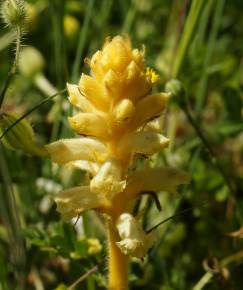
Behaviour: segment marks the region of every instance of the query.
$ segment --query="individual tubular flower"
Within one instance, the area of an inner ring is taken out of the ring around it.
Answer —
[[[175,168],[169,167],[165,167],[163,168],[151,168],[144,170],[138,171],[136,172],[128,178],[127,185],[125,191],[128,197],[129,198],[133,198],[137,196],[141,192],[145,192],[154,191],[152,192],[166,191],[177,194],[177,186],[181,184],[186,184],[190,182],[190,176],[183,171]]]
[[[121,192],[123,191],[126,185],[126,181],[121,181],[122,177],[122,166],[114,159],[110,159],[105,162],[102,166],[97,174],[92,180],[90,183],[90,187],[92,192],[94,192],[98,194],[103,194],[105,197],[108,193],[110,195],[109,198],[112,199],[112,198],[116,193]]]
[[[62,191],[59,195],[55,200],[57,204],[57,209],[65,220],[68,220],[76,216],[85,210],[96,208],[104,204],[103,197],[92,192],[90,192],[89,186],[79,186]]]
[[[177,185],[189,182],[188,174],[171,168],[149,169],[138,172],[130,170],[134,164],[135,158],[137,154],[149,156],[169,146],[169,139],[161,134],[161,117],[165,109],[170,96],[166,93],[152,93],[152,86],[159,80],[159,76],[150,68],[146,68],[144,62],[145,49],[132,49],[130,41],[127,37],[116,36],[112,39],[107,39],[102,49],[96,52],[91,58],[86,60],[92,71],[91,76],[82,74],[78,85],[67,84],[70,103],[76,107],[78,112],[68,119],[70,126],[79,134],[78,138],[60,140],[45,146],[53,162],[61,164],[67,164],[86,171],[91,175],[90,185],[77,187],[65,190],[56,199],[57,209],[65,219],[71,218],[83,211],[94,208],[111,217],[108,222],[111,233],[110,237],[111,251],[111,265],[121,253],[117,254],[120,248],[123,253],[143,258],[148,248],[152,245],[152,235],[147,235],[131,214],[131,200],[137,198],[143,191],[167,191],[176,192]],[[113,283],[118,286],[121,282],[121,289],[125,289],[121,278],[118,283],[117,277],[111,278],[111,290]],[[119,262],[121,268],[123,263]]]
[[[120,215],[117,221],[117,228],[121,241],[116,243],[121,250],[125,255],[131,255],[138,258],[143,258],[149,248],[153,245],[155,238],[154,232],[146,234],[139,223],[136,218],[134,218],[131,214],[127,213],[122,213],[124,214]]]

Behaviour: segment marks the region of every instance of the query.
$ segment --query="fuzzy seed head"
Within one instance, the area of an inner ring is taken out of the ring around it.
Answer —
[[[11,28],[22,27],[24,26],[26,17],[26,11],[25,2],[22,0],[3,0],[3,2],[1,6],[1,15],[3,20],[6,25],[7,26]]]

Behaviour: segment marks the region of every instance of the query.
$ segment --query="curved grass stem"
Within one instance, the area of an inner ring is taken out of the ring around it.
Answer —
[[[14,122],[1,134],[0,139],[1,140],[5,135],[8,132],[22,120],[25,118],[41,106],[48,102],[57,96],[62,94],[66,92],[67,90],[65,89],[51,96],[46,98],[42,101],[36,105],[24,114]]]

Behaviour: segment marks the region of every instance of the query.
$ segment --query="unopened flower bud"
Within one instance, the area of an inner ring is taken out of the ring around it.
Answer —
[[[66,15],[64,18],[64,32],[66,37],[70,39],[72,39],[76,37],[80,29],[80,25],[78,20],[74,17],[70,15]]]
[[[102,246],[99,240],[94,238],[89,238],[88,240],[87,238],[88,250],[88,254],[90,255],[94,255],[100,253],[102,249]]]
[[[171,94],[173,98],[175,98],[179,103],[183,104],[185,101],[185,89],[183,85],[179,80],[175,79],[172,79],[166,83],[165,87],[165,91]]]
[[[25,47],[21,50],[20,54],[19,67],[20,72],[27,77],[34,77],[34,76],[42,71],[44,67],[44,62],[45,62],[43,57],[39,51],[33,47],[29,46],[30,47]]]
[[[16,115],[4,113],[0,115],[0,135],[4,135],[2,139],[3,144],[8,148],[14,150],[21,150],[25,152],[30,154],[34,154],[42,156],[47,154],[46,150],[42,147],[40,147],[34,143],[34,132],[31,126],[26,120],[22,120],[17,123],[6,133],[4,134],[5,131],[19,119],[15,116]]]
[[[18,26],[20,27],[24,25],[26,16],[25,2],[22,0],[3,0],[3,2],[1,6],[1,11],[2,17],[6,25],[12,28],[12,27],[16,27]]]
[[[28,31],[32,32],[33,31],[37,28],[38,20],[38,12],[39,12],[37,7],[36,6],[36,5],[30,3],[26,3],[26,23]]]

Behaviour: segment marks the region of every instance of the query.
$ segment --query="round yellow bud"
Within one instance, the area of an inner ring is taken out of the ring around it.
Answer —
[[[89,238],[88,240],[87,238],[88,248],[88,254],[92,255],[97,254],[100,252],[101,252],[102,248],[102,245],[101,245],[99,240],[94,238]]]
[[[70,15],[66,15],[64,18],[64,32],[66,37],[72,39],[77,36],[77,34],[80,29],[80,25],[78,20],[74,17]]]
[[[28,31],[32,31],[36,29],[38,22],[38,10],[34,4],[27,3],[26,6],[26,22],[28,30]]]
[[[45,61],[42,55],[36,48],[29,46],[30,47],[25,47],[21,50],[20,54],[19,65],[19,69],[21,73],[27,77],[32,77],[43,70]]]

